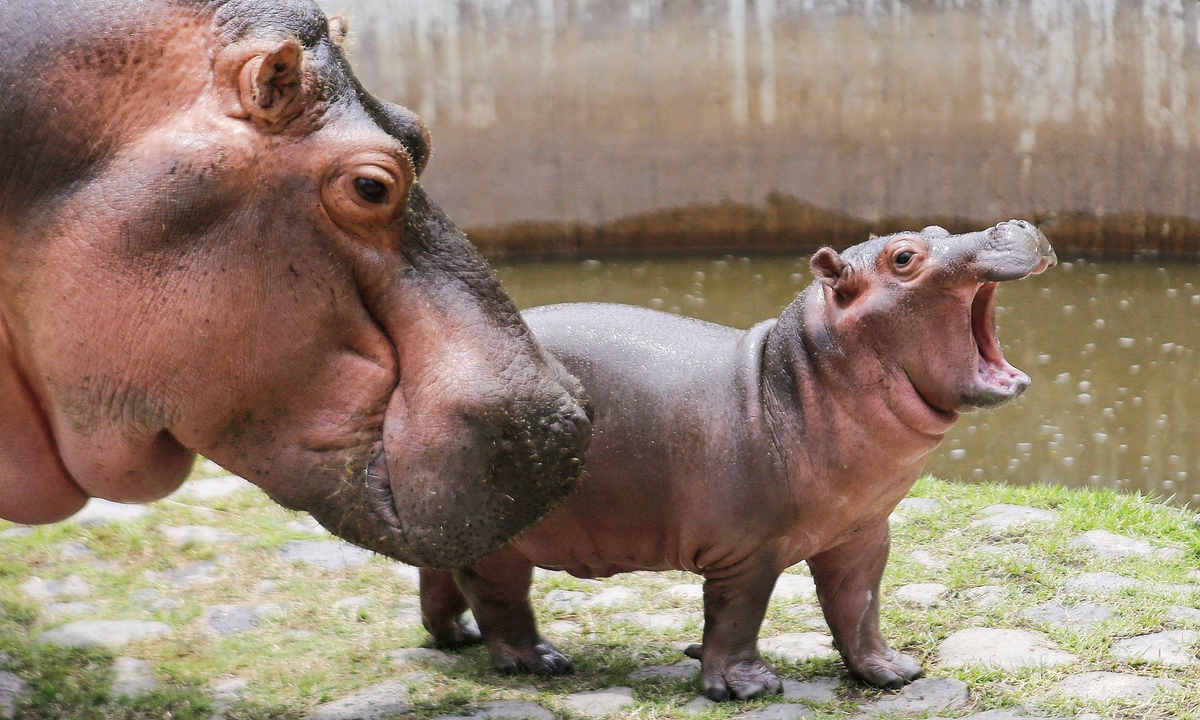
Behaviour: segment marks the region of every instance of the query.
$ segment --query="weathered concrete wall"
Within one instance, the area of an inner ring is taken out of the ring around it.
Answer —
[[[368,89],[420,112],[433,132],[435,151],[425,182],[441,203],[488,252],[599,252],[616,249],[800,248],[860,241],[866,232],[939,221],[956,229],[1016,217],[1037,218],[1060,248],[1200,254],[1200,43],[1200,13],[1194,0],[357,0],[325,0],[326,9],[351,17],[351,52]]]

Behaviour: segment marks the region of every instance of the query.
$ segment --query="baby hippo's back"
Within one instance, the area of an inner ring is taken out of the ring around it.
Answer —
[[[583,577],[604,576],[628,570],[677,568],[698,571],[714,557],[738,553],[736,548],[750,544],[754,528],[735,518],[761,509],[761,497],[746,497],[747,463],[763,461],[749,450],[744,429],[747,410],[758,398],[745,387],[747,374],[757,372],[745,331],[636,307],[611,304],[567,304],[532,309],[523,315],[536,337],[583,384],[594,408],[593,439],[584,463],[584,480],[563,505],[518,538],[515,546],[537,565],[564,570]]]

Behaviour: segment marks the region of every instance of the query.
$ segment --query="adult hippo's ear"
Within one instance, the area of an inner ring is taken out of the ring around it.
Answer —
[[[857,272],[854,267],[844,261],[838,253],[831,248],[825,247],[815,252],[810,261],[812,271],[816,279],[833,290],[839,302],[846,303],[850,302],[859,294],[860,284]]]
[[[217,75],[224,85],[222,92],[224,109],[229,116],[249,120],[265,132],[278,132],[305,109],[304,49],[294,37],[274,43],[239,43],[225,49],[217,60]]]

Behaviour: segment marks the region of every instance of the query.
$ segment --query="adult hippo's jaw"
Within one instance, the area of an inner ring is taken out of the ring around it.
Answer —
[[[937,439],[949,429],[964,409],[997,407],[1021,395],[1029,386],[1031,378],[1005,360],[995,327],[995,300],[998,284],[1045,271],[1058,261],[1043,233],[1026,221],[1010,221],[981,232],[953,236],[940,227],[876,238],[840,255],[827,248],[814,255],[812,266],[828,297],[819,304],[833,314],[826,324],[838,342],[864,346],[876,360],[878,383],[887,388],[886,405],[908,428]]]
[[[184,481],[197,451],[251,480],[287,507],[311,511],[327,528],[367,548],[422,565],[460,566],[507,541],[567,496],[577,480],[590,429],[579,384],[543,353],[489,267],[423,190],[418,179],[430,155],[430,137],[413,113],[375,99],[360,86],[338,44],[345,31],[308,0],[26,2],[9,4],[0,18],[0,491],[0,517],[27,523],[51,522],[73,514],[90,496],[135,503],[163,497]]]

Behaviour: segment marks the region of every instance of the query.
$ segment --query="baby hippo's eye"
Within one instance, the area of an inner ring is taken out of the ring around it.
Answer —
[[[912,260],[914,253],[910,251],[904,251],[897,255],[895,259],[895,264],[902,267],[908,264]]]
[[[354,180],[354,184],[356,191],[361,198],[367,202],[374,204],[385,204],[388,200],[388,187],[383,183],[374,179],[363,177],[359,177]]]

